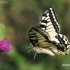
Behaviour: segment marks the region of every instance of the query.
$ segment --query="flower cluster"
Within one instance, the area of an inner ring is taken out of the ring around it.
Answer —
[[[9,52],[12,46],[9,42],[8,40],[0,40],[0,51],[7,52]]]

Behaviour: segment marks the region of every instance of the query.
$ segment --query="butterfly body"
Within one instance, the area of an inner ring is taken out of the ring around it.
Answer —
[[[60,55],[64,55],[68,54],[70,48],[70,44],[66,36],[62,34],[58,33],[60,32],[60,25],[58,23],[57,16],[56,18],[55,12],[53,7],[51,7],[47,9],[44,13],[42,17],[42,19],[40,23],[39,22],[39,26],[32,27],[29,31],[29,33],[28,33],[31,44],[32,49],[37,53],[43,53],[48,54],[52,56],[54,56],[56,54]]]

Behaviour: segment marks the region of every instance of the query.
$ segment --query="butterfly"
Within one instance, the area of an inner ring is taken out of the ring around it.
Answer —
[[[65,55],[69,53],[70,47],[70,42],[69,42],[67,37],[65,35],[61,34],[60,33],[60,26],[56,15],[54,7],[49,7],[44,13],[38,26],[35,26],[30,29],[28,33],[29,39],[31,43],[30,45],[33,51],[35,51],[37,53],[41,53],[48,54],[52,56],[54,56],[56,54],[61,55]]]

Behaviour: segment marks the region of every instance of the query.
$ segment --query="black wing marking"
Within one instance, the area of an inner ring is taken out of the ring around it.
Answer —
[[[55,36],[57,40],[58,38],[59,43],[65,48],[69,48],[70,46],[70,44],[67,37],[65,35],[61,34],[60,34],[56,36]]]
[[[67,43],[66,45],[64,38],[64,35],[60,34],[56,36],[56,37],[61,45],[64,47],[67,47]]]

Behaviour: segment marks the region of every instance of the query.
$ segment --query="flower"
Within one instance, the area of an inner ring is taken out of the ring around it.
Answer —
[[[9,40],[0,40],[0,50],[4,52],[9,52],[12,46],[8,41]]]

